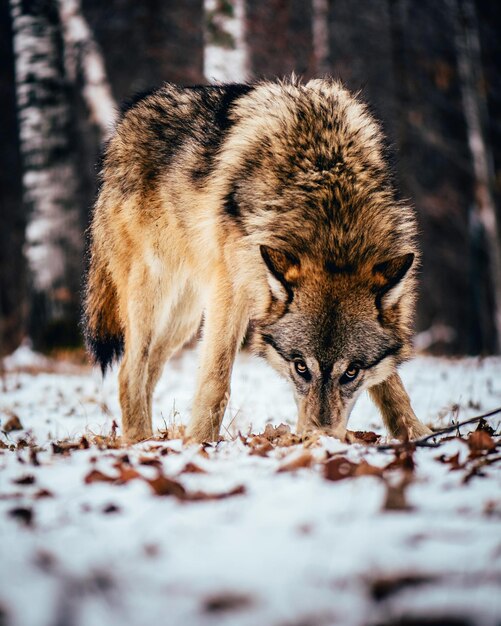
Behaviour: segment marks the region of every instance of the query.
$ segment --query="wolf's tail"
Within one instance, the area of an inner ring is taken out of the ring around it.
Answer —
[[[86,282],[83,323],[87,348],[94,362],[100,365],[103,375],[112,362],[121,358],[124,350],[124,336],[119,317],[117,293],[106,265],[94,250],[92,254]]]

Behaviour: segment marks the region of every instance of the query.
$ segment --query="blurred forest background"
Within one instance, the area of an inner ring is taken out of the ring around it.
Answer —
[[[383,123],[395,156],[395,171],[401,194],[414,202],[419,217],[423,255],[421,289],[417,319],[417,347],[441,354],[483,354],[500,352],[501,342],[501,36],[501,3],[495,0],[140,0],[0,0],[0,78],[0,356],[11,351],[28,335],[39,350],[80,345],[79,302],[84,265],[85,233],[97,187],[97,164],[102,144],[108,136],[121,100],[165,81],[187,84],[279,77],[294,71],[305,78],[329,74],[341,78],[350,89],[359,90]]]

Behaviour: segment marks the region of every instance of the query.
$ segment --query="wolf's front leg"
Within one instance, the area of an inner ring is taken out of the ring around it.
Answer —
[[[431,433],[430,429],[419,421],[414,412],[411,406],[409,397],[398,374],[396,372],[383,382],[369,389],[369,393],[382,414],[383,421],[390,435],[401,440],[411,440],[416,439]]]
[[[230,392],[230,381],[232,368],[236,353],[247,327],[248,321],[247,305],[243,299],[236,297],[228,277],[220,275],[214,285],[204,318],[203,335],[196,390],[191,419],[187,432],[187,437],[199,442],[217,440]]]

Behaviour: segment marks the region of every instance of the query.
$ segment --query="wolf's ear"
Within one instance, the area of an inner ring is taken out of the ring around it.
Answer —
[[[272,292],[277,299],[282,300],[288,299],[291,302],[293,295],[292,288],[297,281],[300,275],[300,261],[296,257],[289,253],[261,245],[260,250],[263,259],[269,271],[268,281]]]
[[[414,261],[415,255],[412,253],[407,253],[374,265],[372,272],[375,290],[378,296],[378,300],[384,308],[391,306],[396,303],[402,294],[404,286],[402,280],[408,272]]]

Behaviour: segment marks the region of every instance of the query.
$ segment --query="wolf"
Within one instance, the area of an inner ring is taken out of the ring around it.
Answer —
[[[416,418],[396,367],[412,355],[412,320],[416,296],[416,271],[419,261],[416,220],[412,207],[396,197],[382,131],[364,103],[334,79],[315,79],[305,83],[292,79],[257,83],[183,87],[168,84],[128,104],[105,151],[100,188],[90,229],[90,256],[85,301],[86,340],[91,353],[104,372],[113,360],[123,358],[118,376],[124,438],[133,443],[152,436],[152,394],[166,361],[202,327],[199,367],[188,437],[199,442],[217,439],[230,392],[230,378],[235,357],[245,335],[252,349],[292,383],[298,409],[298,432],[320,429],[340,438],[345,437],[348,416],[357,398],[366,389],[378,407],[390,436],[413,440],[431,431]]]

